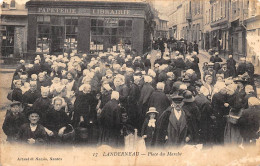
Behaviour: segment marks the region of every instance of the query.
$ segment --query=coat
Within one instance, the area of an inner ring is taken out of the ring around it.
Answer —
[[[142,88],[141,91],[139,101],[138,103],[140,107],[141,107],[144,114],[146,113],[147,110],[148,112],[148,109],[147,109],[150,97],[154,90],[154,89],[149,83],[145,83]]]
[[[38,144],[42,144],[46,143],[48,138],[47,135],[47,134],[43,126],[39,124],[37,124],[37,127],[35,131],[33,133],[31,130],[30,125],[31,124],[27,123],[23,125],[22,125],[20,129],[16,138],[19,141],[23,142],[27,142],[27,140],[31,138],[35,139],[37,145]]]
[[[176,145],[180,145],[184,143],[187,135],[187,123],[185,117],[185,113],[182,111],[179,121],[176,119],[176,117],[174,113],[173,112],[172,107],[168,107],[162,114],[159,118],[156,124],[155,134],[153,140],[152,145],[157,147],[158,146],[170,145],[168,146]],[[168,140],[166,142],[165,137],[168,136]],[[179,122],[179,126],[176,124]]]
[[[23,98],[22,90],[19,88],[14,88],[12,94],[12,99],[13,101],[17,101],[22,102]]]
[[[41,98],[41,95],[39,91],[37,90],[33,91],[33,92],[30,90],[29,90],[23,94],[23,100],[22,102],[24,106],[24,111],[25,113],[30,110],[31,107],[27,104],[33,104],[40,96]]]
[[[236,62],[233,58],[229,58],[227,61],[227,69],[229,69],[232,77],[235,77],[236,75]]]
[[[41,115],[40,122],[44,122],[45,120],[47,111],[50,109],[51,103],[51,99],[49,98],[45,98],[41,97],[37,99],[33,104],[33,110],[35,110],[41,113]]]
[[[238,120],[238,125],[240,128],[240,132],[244,140],[248,141],[252,139],[256,139],[257,138],[257,134],[256,134],[259,129],[260,125],[260,114],[259,107],[255,106],[251,107],[247,108],[249,109],[244,109],[241,116]]]
[[[165,94],[164,92],[157,90],[155,91],[154,91],[150,97],[149,104],[149,108],[151,107],[155,107],[157,112],[159,112],[158,116],[160,116],[163,112],[165,110],[169,107],[171,103],[168,98]]]
[[[213,111],[212,108],[210,101],[207,98],[207,97],[202,94],[198,94],[195,98],[195,102],[199,109],[200,113],[201,117],[200,115],[199,126],[199,134],[200,142],[204,144],[206,144],[211,141],[212,137],[212,124],[213,122],[210,116],[212,116]]]
[[[199,109],[195,103],[196,102],[184,102],[184,105],[182,107],[183,111],[185,112],[188,129],[188,135],[189,135],[191,140],[190,143],[198,143],[199,137],[199,123],[201,115]]]
[[[54,108],[52,108],[47,112],[46,117],[46,119],[43,125],[47,128],[55,133],[57,133],[62,127],[66,127],[70,122],[70,120],[68,116],[63,109],[62,109],[58,111],[54,110]]]
[[[102,92],[101,97],[101,106],[99,107],[103,108],[106,103],[110,101],[112,92],[110,89],[110,91],[106,91],[106,90]]]
[[[154,135],[155,127],[149,126],[148,127],[149,119],[151,117],[147,117],[144,122],[142,127],[141,136],[146,135],[147,135],[147,139],[146,137],[145,140],[146,146],[151,146],[153,137]]]
[[[134,127],[138,127],[136,125],[138,122],[138,112],[139,114],[138,100],[140,96],[140,91],[139,86],[134,83],[133,82],[130,86],[128,100],[128,105],[127,112],[129,119],[130,122],[136,126]]]
[[[214,133],[213,133],[216,143],[223,143],[224,141],[224,132],[226,124],[226,120],[224,116],[229,114],[229,108],[227,108],[223,105],[228,101],[227,96],[228,95],[222,95],[220,92],[213,95],[212,100],[213,114],[216,118],[214,121]]]
[[[100,116],[101,127],[100,144],[104,144],[112,146],[119,146],[121,141],[120,133],[121,127],[121,109],[117,100],[113,99],[106,103],[102,110],[102,112]]]
[[[27,122],[27,120],[25,116],[21,113],[17,113],[19,114],[16,116],[12,114],[10,110],[7,110],[6,116],[3,124],[2,128],[7,137],[7,141],[14,141],[16,136],[18,133],[22,125]]]
[[[81,94],[77,96],[74,105],[74,124],[76,125],[79,121],[80,120],[80,116],[83,116],[85,124],[87,125],[91,120],[93,124],[97,122],[97,115],[96,106],[98,101],[97,100],[94,96],[94,95],[90,93],[84,94],[86,93],[81,93]]]
[[[246,63],[239,63],[237,69],[237,75],[243,75],[246,71],[247,73],[246,67]]]
[[[233,75],[231,74],[233,74],[228,68],[225,72],[223,69],[219,69],[221,70],[218,70],[217,74],[224,74],[224,78],[232,77]]]

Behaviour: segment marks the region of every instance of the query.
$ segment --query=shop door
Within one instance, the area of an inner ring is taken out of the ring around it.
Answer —
[[[64,27],[62,26],[52,26],[52,30],[51,37],[52,41],[51,46],[51,54],[59,53],[63,53],[64,37]]]

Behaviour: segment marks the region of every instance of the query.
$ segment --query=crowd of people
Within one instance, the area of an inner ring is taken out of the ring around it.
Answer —
[[[68,53],[61,55],[37,55],[33,63],[26,66],[22,59],[14,74],[10,92],[7,97],[12,102],[7,112],[2,128],[9,142],[22,142],[32,144],[85,144],[93,146],[108,145],[115,147],[125,146],[125,137],[136,132],[138,136],[144,139],[147,147],[176,146],[187,144],[202,144],[206,146],[217,144],[253,144],[259,136],[260,109],[260,102],[256,94],[256,82],[254,78],[254,67],[243,57],[237,66],[231,54],[225,63],[216,53],[211,57],[209,62],[205,63],[201,71],[199,67],[200,60],[197,52],[186,54],[176,50],[170,52],[158,53],[154,62],[149,54],[142,56],[127,54],[123,50],[120,52],[101,52],[94,57],[86,54]]]

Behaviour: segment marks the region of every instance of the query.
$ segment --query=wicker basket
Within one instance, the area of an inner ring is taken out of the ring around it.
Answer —
[[[68,125],[66,128],[66,129],[62,137],[62,140],[67,142],[72,141],[76,140],[75,139],[75,131],[73,127],[71,126],[73,125]]]

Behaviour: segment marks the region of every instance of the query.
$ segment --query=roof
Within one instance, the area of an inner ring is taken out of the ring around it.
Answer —
[[[122,7],[131,6],[135,8],[145,8],[143,7],[148,6],[149,3],[143,0],[31,0],[26,3],[27,8],[28,7],[47,6],[70,6],[88,6],[99,7],[103,6],[110,7]]]

